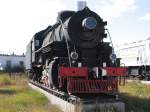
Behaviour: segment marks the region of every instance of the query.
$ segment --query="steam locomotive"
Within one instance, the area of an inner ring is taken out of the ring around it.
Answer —
[[[73,94],[98,93],[116,93],[118,88],[118,77],[126,76],[127,69],[123,67],[120,67],[119,59],[116,58],[113,52],[113,49],[109,42],[104,42],[104,38],[108,37],[105,31],[105,27],[107,24],[101,17],[87,7],[82,10],[78,11],[63,11],[58,14],[57,21],[55,25],[49,26],[45,29],[35,34],[30,42],[27,47],[26,58],[26,68],[30,74],[29,77],[34,81],[42,83],[46,86],[50,88],[54,88]]]

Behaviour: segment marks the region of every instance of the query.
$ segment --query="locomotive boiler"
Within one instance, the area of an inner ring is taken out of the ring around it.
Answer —
[[[105,31],[105,27],[108,23],[102,19],[99,15],[92,11],[86,6],[83,10],[77,11],[63,11],[58,14],[57,20],[56,24],[53,25],[35,34],[32,39],[27,48],[27,54],[26,58],[28,67],[27,68],[30,73],[30,78],[35,81],[43,83],[46,86],[50,88],[56,88],[66,92],[74,94],[89,93],[113,93],[117,92],[118,84],[118,77],[126,75],[126,68],[119,67],[119,59],[115,58],[112,47],[109,42],[104,42],[104,38],[108,37]]]

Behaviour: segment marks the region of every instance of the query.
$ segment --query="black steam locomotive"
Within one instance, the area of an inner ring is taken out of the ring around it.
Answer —
[[[57,20],[56,24],[53,25],[35,34],[30,42],[27,47],[26,58],[27,65],[26,67],[30,73],[30,78],[35,81],[42,83],[46,86],[50,88],[55,88],[71,93],[113,93],[117,91],[118,85],[118,76],[126,76],[126,68],[119,67],[119,59],[116,59],[113,53],[113,48],[111,47],[109,42],[102,41],[108,36],[105,33],[105,27],[107,24],[101,17],[87,7],[86,6],[83,10],[75,12],[76,11],[63,11],[58,14]]]

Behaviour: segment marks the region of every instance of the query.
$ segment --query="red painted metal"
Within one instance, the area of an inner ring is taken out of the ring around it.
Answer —
[[[113,93],[118,91],[118,81],[116,79],[110,80],[95,80],[79,79],[69,79],[68,81],[67,90],[71,93]]]
[[[59,70],[60,76],[65,77],[71,77],[69,76],[74,77],[87,77],[88,75],[88,68],[86,67],[60,67]]]
[[[66,87],[65,81],[66,83],[67,81],[67,88],[68,92],[73,93],[114,93],[118,91],[118,82],[121,83],[120,81],[121,81],[120,79],[118,80],[115,78],[105,80],[101,79],[88,79],[89,74],[88,69],[87,67],[60,67],[59,70],[60,77],[60,81],[59,86],[62,87]],[[104,67],[99,69],[105,69],[106,71],[107,76],[110,77],[116,76],[119,77],[123,77],[127,75],[127,68],[121,67]]]
[[[123,67],[106,67],[101,69],[105,69],[107,73],[107,76],[127,76],[127,68]]]

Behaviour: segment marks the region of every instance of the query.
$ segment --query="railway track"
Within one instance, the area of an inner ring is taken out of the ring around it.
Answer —
[[[117,94],[113,95],[115,94],[93,94],[95,95],[91,94],[85,95],[86,94],[82,95],[81,94],[79,95],[75,95],[77,96],[69,94],[64,92],[57,89],[50,88],[46,87],[43,85],[37,82],[30,81],[30,83],[31,83],[36,86],[46,91],[51,94],[56,96],[60,98],[73,104],[78,103],[86,103],[95,102],[95,100],[98,100],[102,102],[108,100],[106,101],[110,100],[109,101],[117,100],[121,100],[119,99]]]
[[[72,95],[70,95],[64,92],[57,90],[59,89],[54,89],[46,87],[41,84],[37,82],[34,82],[30,80],[29,83],[30,83],[42,89],[51,94],[64,100],[68,102],[74,104],[79,103],[84,99],[80,99],[79,97]]]
[[[52,89],[44,86],[39,83],[35,82],[34,83],[31,79],[29,82],[29,83],[37,87],[46,92],[46,94],[50,94],[51,97],[50,98],[52,103],[57,105],[65,112],[87,112],[95,110],[96,108],[100,109],[99,108],[105,107],[104,108],[112,106],[118,109],[119,111],[120,112],[125,112],[125,104],[119,99],[116,100],[115,96],[113,95],[87,95],[89,96],[83,95],[79,95],[77,96],[68,94],[64,92],[60,91],[56,89]]]

